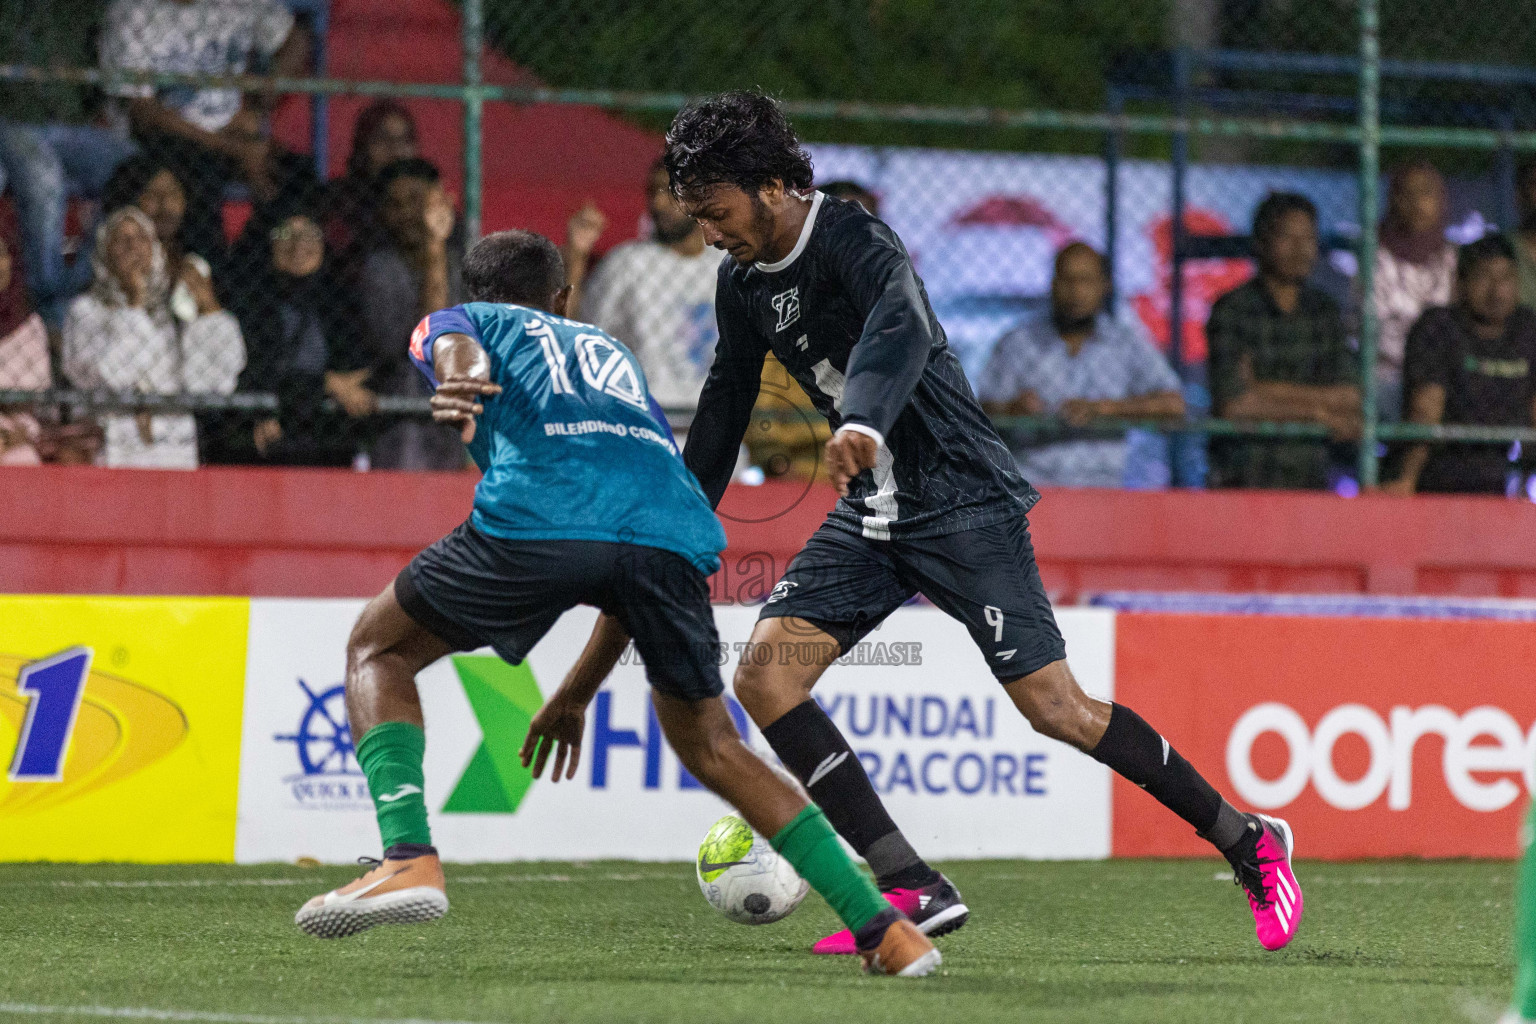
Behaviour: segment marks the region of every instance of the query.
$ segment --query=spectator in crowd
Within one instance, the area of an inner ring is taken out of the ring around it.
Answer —
[[[1536,310],[1536,160],[1520,165],[1517,173],[1516,186],[1517,200],[1521,217],[1519,228],[1513,240],[1518,273],[1520,305]]]
[[[1256,211],[1252,233],[1259,275],[1221,297],[1213,306],[1206,332],[1209,345],[1209,375],[1214,415],[1234,420],[1311,422],[1327,426],[1335,438],[1348,439],[1358,435],[1360,400],[1355,357],[1348,346],[1338,303],[1307,281],[1319,252],[1316,208],[1306,197],[1286,192],[1268,195]],[[1255,440],[1224,438],[1211,440],[1210,485],[1216,487],[1319,489],[1331,485],[1330,449],[1324,442]]]
[[[352,142],[344,176],[328,185],[324,220],[325,240],[330,254],[350,264],[384,242],[384,232],[376,217],[378,176],[385,167],[395,162],[420,157],[416,124],[409,110],[395,99],[381,99],[360,110],[354,125]]]
[[[360,271],[357,298],[368,367],[365,389],[361,378],[342,389],[334,382],[331,389],[350,413],[366,411],[370,392],[381,395],[429,397],[433,391],[408,358],[409,337],[418,322],[429,313],[462,302],[461,248],[450,243],[456,220],[454,207],[443,189],[437,167],[421,157],[394,162],[380,171],[378,216],[386,238],[364,258]],[[401,419],[386,428],[372,447],[372,468],[410,470],[455,470],[464,468],[466,457],[458,429],[426,420]]]
[[[185,245],[187,203],[185,189],[171,166],[154,154],[140,154],[123,163],[108,182],[103,192],[103,208],[108,215],[130,205],[146,216],[154,226],[171,282],[171,289],[166,298],[180,320],[190,322],[200,312],[216,312],[219,306],[212,268],[205,254],[190,250]]]
[[[1456,258],[1455,248],[1445,237],[1447,214],[1446,186],[1442,175],[1428,162],[1415,162],[1398,169],[1389,183],[1387,211],[1379,227],[1379,242],[1373,284],[1373,301],[1379,325],[1376,371],[1379,409],[1389,421],[1397,416],[1402,403],[1402,373],[1407,332],[1427,308],[1447,305],[1451,300]]]
[[[19,256],[19,248],[11,234],[0,234],[0,390],[36,391],[50,388],[51,380],[48,341],[43,321],[29,306]],[[28,407],[0,405],[0,466],[38,465],[41,461],[42,429]]]
[[[136,150],[135,144],[98,125],[65,123],[25,124],[0,120],[0,192],[9,187],[20,218],[23,236],[27,284],[47,322],[57,330],[68,301],[89,283],[89,253],[80,253],[72,266],[65,258],[65,229],[69,198],[99,199],[105,182],[116,167]]]
[[[323,409],[334,351],[355,320],[344,290],[337,286],[327,254],[315,195],[300,194],[280,199],[251,219],[236,249],[244,269],[232,291],[231,304],[241,323],[248,360],[237,384],[240,391],[275,393],[279,401],[278,414],[224,416],[219,430],[203,438],[206,462],[350,467],[361,444],[360,420]]]
[[[143,149],[174,169],[186,192],[186,242],[189,249],[218,264],[225,252],[221,210],[227,182],[244,181],[259,202],[273,197],[281,168],[276,149],[264,131],[272,96],[242,93],[232,88],[117,84],[108,87]],[[102,70],[221,75],[255,73],[290,76],[300,74],[306,62],[307,38],[281,0],[112,0],[101,40]]]
[[[1493,233],[1461,248],[1458,255],[1456,301],[1452,307],[1428,309],[1410,331],[1406,344],[1404,418],[1412,423],[1531,427],[1536,424],[1536,315],[1520,303],[1515,250],[1508,238]],[[1390,493],[1443,492],[1504,494],[1512,468],[1504,445],[1412,445],[1403,457],[1401,473],[1382,489]]]
[[[72,265],[66,258],[66,217],[69,199],[98,200],[106,178],[135,148],[125,135],[102,122],[98,88],[10,82],[0,85],[0,192],[9,187],[20,221],[24,265],[17,264],[17,273],[23,273],[36,308],[52,331],[59,329],[68,300],[90,283],[89,253],[78,253]],[[50,0],[46,3],[7,3],[0,33],[0,64],[83,68],[94,62],[93,39],[102,14],[95,0]],[[84,233],[92,233],[94,208],[82,208]]]
[[[819,190],[828,195],[857,202],[874,217],[880,217],[880,201],[876,195],[859,183],[849,180],[838,180],[818,186]]]
[[[1117,322],[1104,311],[1110,284],[1105,257],[1086,243],[1073,242],[1059,251],[1055,260],[1049,316],[1017,326],[997,340],[979,384],[979,397],[989,415],[1059,416],[1071,427],[1084,428],[1100,418],[1181,419],[1185,411],[1178,377],[1138,327]],[[1120,487],[1124,483],[1128,445],[1123,439],[1079,439],[1017,447],[1021,473],[1034,484],[1080,487]]]
[[[171,282],[152,220],[131,205],[109,215],[99,229],[93,261],[95,279],[91,289],[71,302],[63,330],[63,362],[65,375],[76,388],[152,394],[193,393],[231,394],[246,359],[238,324],[230,314],[203,300],[211,297],[211,289],[199,299],[190,319],[182,320],[170,307]],[[195,468],[199,462],[194,417],[184,413],[111,413],[104,418],[105,444],[102,456],[104,465],[152,468]]]
[[[652,228],[651,238],[622,243],[609,252],[587,280],[580,301],[580,318],[599,326],[631,348],[644,370],[651,393],[663,407],[694,408],[711,362],[718,337],[714,314],[714,296],[721,253],[707,248],[699,225],[684,213],[671,193],[665,167],[658,161],[651,167],[646,180],[647,206]],[[584,228],[585,211],[576,214],[568,230],[574,252],[574,273],[578,275],[597,237]],[[588,242],[585,254],[579,243]]]

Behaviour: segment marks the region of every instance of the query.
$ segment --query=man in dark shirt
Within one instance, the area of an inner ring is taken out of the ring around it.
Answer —
[[[796,379],[835,431],[825,448],[829,476],[844,497],[784,573],[764,605],[751,642],[770,651],[821,649],[823,658],[741,658],[734,691],[787,768],[799,777],[837,830],[869,864],[886,896],[930,936],[960,928],[970,913],[952,884],[920,858],[891,820],[845,738],[810,693],[827,666],[918,592],[964,624],[1007,694],[1036,731],[1077,747],[1150,792],[1224,852],[1248,893],[1261,943],[1274,950],[1289,942],[1301,917],[1300,893],[1289,865],[1290,831],[1283,822],[1236,811],[1135,711],[1085,696],[1066,664],[1064,644],[1038,573],[1025,514],[1038,499],[976,401],[898,236],[859,205],[812,191],[811,164],[776,102],[760,94],[739,91],[690,105],[672,123],[664,156],[674,191],[709,243],[731,255],[720,267],[716,304],[720,339],[683,456],[713,504],[726,489],[770,350]],[[817,952],[855,952],[846,931],[817,942]],[[574,672],[606,672],[608,665],[585,654]],[[612,649],[596,634],[587,651]],[[619,628],[604,619],[598,632]]]
[[[1235,420],[1312,422],[1325,425],[1338,440],[1358,436],[1360,402],[1357,363],[1347,344],[1339,307],[1331,297],[1306,282],[1319,256],[1316,207],[1302,195],[1274,192],[1256,210],[1252,239],[1259,270],[1258,277],[1221,297],[1213,306],[1207,329],[1212,407],[1216,416]],[[1325,442],[1223,439],[1211,441],[1211,487],[1318,489],[1329,486],[1329,449]]]
[[[1461,248],[1457,265],[1458,286],[1455,306],[1427,310],[1408,334],[1405,358],[1404,419],[1412,423],[1499,426],[1531,426],[1536,420],[1536,376],[1536,313],[1519,304],[1519,283],[1515,251],[1507,237],[1495,233]],[[1446,492],[1504,494],[1511,467],[1505,445],[1415,445],[1406,452],[1399,477],[1382,488],[1389,493]]]

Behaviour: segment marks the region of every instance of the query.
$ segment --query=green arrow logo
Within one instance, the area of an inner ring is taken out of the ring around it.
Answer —
[[[484,737],[443,808],[443,812],[505,814],[514,813],[533,781],[530,770],[522,766],[519,755],[533,717],[544,701],[527,661],[513,666],[494,656],[458,655],[451,658]]]

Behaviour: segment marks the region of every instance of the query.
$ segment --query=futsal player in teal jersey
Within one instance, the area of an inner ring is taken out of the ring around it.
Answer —
[[[701,782],[730,803],[821,893],[857,938],[868,971],[905,976],[928,974],[940,955],[903,913],[889,906],[843,850],[826,817],[744,745],[724,705],[707,576],[717,570],[725,534],[680,454],[632,353],[602,330],[563,317],[570,291],[556,247],[539,235],[514,231],[487,236],[466,257],[463,274],[470,303],[428,315],[410,338],[410,357],[435,386],[434,419],[458,425],[482,476],[469,520],[417,556],[363,612],[347,644],[347,715],[380,825],[384,858],[358,880],[306,902],[295,920],[309,934],[333,939],[377,925],[435,920],[448,910],[444,873],[429,831],[423,763],[425,736],[415,674],[450,652],[489,646],[510,663],[518,663],[569,607],[589,603],[623,626],[644,662],[659,722],[682,763]],[[553,751],[552,776],[574,777],[584,728],[584,712],[602,676],[574,671],[535,719],[522,753],[537,778]],[[599,629],[580,661],[612,657]]]

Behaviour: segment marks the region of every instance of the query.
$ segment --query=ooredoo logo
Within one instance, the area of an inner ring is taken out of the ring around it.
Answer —
[[[1226,742],[1226,766],[1231,783],[1242,798],[1261,810],[1285,807],[1302,795],[1309,782],[1325,803],[1340,810],[1360,810],[1386,796],[1388,809],[1402,812],[1412,807],[1415,785],[1433,784],[1413,777],[1416,744],[1430,735],[1443,739],[1442,773],[1444,786],[1461,806],[1480,813],[1504,810],[1520,796],[1520,787],[1508,776],[1522,773],[1527,791],[1536,793],[1536,724],[1527,731],[1507,712],[1495,706],[1477,706],[1461,714],[1441,705],[1393,706],[1385,718],[1372,708],[1352,702],[1331,709],[1311,729],[1299,713],[1284,703],[1267,703],[1251,708],[1237,720]],[[1253,766],[1253,750],[1258,739],[1268,733],[1278,734],[1286,748],[1285,768],[1275,778],[1262,777]],[[1337,768],[1334,751],[1344,736],[1358,737],[1368,750],[1366,770],[1357,778],[1345,778]]]

